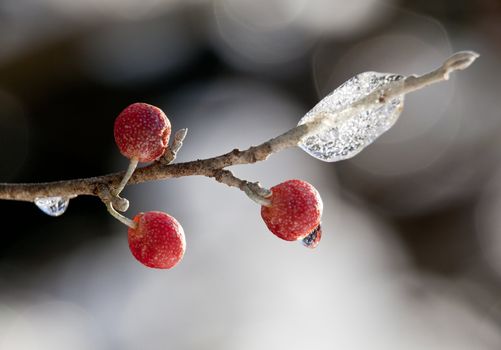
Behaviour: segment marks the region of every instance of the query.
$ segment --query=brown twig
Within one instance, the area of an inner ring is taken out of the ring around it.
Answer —
[[[151,181],[195,175],[211,177],[224,184],[241,189],[252,199],[261,204],[265,205],[270,202],[266,199],[271,193],[257,184],[239,179],[225,168],[233,165],[248,164],[265,160],[272,154],[297,145],[304,138],[329,125],[329,118],[320,115],[313,121],[296,127],[270,140],[244,150],[235,149],[228,153],[216,157],[175,164],[170,164],[163,160],[155,162],[148,166],[137,169],[129,180],[128,184],[136,184]],[[52,197],[59,196],[71,198],[81,195],[91,195],[100,197],[105,203],[111,203],[116,208],[121,211],[129,205],[124,198],[110,198],[110,194],[120,184],[125,172],[120,172],[96,177],[41,183],[0,183],[0,199],[24,201],[32,201],[40,197]],[[377,104],[396,96],[406,94],[440,81],[447,80],[451,72],[467,68],[479,55],[468,50],[454,54],[449,58],[437,69],[421,76],[411,76],[383,87],[360,99],[344,109],[336,112],[335,118],[341,118],[348,114],[352,114],[354,109],[367,109]],[[178,135],[178,146],[170,155],[173,161],[186,133]]]
[[[175,164],[165,164],[161,161],[155,162],[148,166],[137,169],[127,184],[135,184],[164,179],[196,175],[212,177],[230,186],[244,189],[243,185],[235,177],[217,175],[231,172],[219,173],[223,169],[232,165],[253,163],[267,159],[272,154],[296,145],[303,136],[308,134],[315,125],[303,125],[293,129],[275,138],[261,144],[242,151],[237,149],[217,157]],[[81,195],[92,195],[97,196],[104,200],[109,202],[109,192],[118,185],[126,172],[119,172],[96,177],[39,183],[0,183],[0,199],[8,200],[33,201],[37,198],[58,196],[67,197],[75,197]]]

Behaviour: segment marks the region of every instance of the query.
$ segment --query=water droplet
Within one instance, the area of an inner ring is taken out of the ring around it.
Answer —
[[[340,118],[336,113],[377,89],[392,82],[399,81],[403,82],[403,76],[389,73],[366,72],[358,75],[347,81],[322,100],[300,120],[299,125],[309,122],[321,113],[328,119],[329,126],[323,129],[317,134],[310,136],[302,141],[299,145],[302,149],[314,157],[324,161],[333,162],[353,157],[387,130],[391,128],[398,118],[403,108],[403,94],[388,101],[382,99],[373,107],[362,111],[356,110]]]
[[[36,198],[35,203],[40,210],[49,215],[56,217],[62,215],[66,210],[68,206],[69,202],[69,198],[63,197],[45,197],[41,198]]]
[[[302,244],[306,247],[312,249],[316,248],[318,245],[321,239],[322,234],[321,225],[318,225],[310,234],[301,240]]]

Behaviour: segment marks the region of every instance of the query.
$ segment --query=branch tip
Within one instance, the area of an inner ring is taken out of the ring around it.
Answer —
[[[183,128],[179,130],[175,133],[174,140],[175,143],[176,141],[182,143],[187,135],[188,132],[188,128]]]
[[[129,201],[125,198],[118,196],[114,196],[116,197],[112,197],[111,202],[113,206],[117,210],[121,212],[124,212],[128,210],[129,206]]]
[[[442,66],[445,71],[444,74],[444,80],[448,80],[450,73],[457,70],[463,70],[469,67],[480,55],[473,51],[461,51],[454,54],[447,59]]]
[[[167,146],[164,156],[160,159],[161,163],[167,165],[171,164],[176,158],[178,153],[183,145],[183,142],[186,136],[187,136],[188,128],[182,128],[175,133],[171,146]]]
[[[473,51],[459,51],[448,58],[444,63],[444,67],[453,70],[463,70],[469,67],[480,55]]]

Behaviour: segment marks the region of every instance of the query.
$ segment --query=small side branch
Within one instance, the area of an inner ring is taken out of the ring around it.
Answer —
[[[178,153],[182,147],[184,139],[186,138],[188,130],[187,128],[184,128],[177,131],[174,136],[173,141],[171,146],[167,148],[165,155],[161,158],[161,162],[165,164],[169,164],[173,162],[176,158]]]
[[[237,178],[231,171],[227,170],[220,169],[213,172],[213,175],[209,176],[212,177],[217,181],[225,184],[231,187],[236,187],[245,192],[248,197],[255,202],[260,205],[268,206],[271,205],[271,200],[268,198],[271,196],[272,192],[268,189],[262,187],[259,182],[251,182]]]

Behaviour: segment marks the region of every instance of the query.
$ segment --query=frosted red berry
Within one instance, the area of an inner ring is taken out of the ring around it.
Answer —
[[[115,121],[114,128],[114,135],[116,143],[121,153],[126,157],[130,159],[134,158],[141,162],[148,162],[156,160],[163,155],[168,144],[171,131],[171,125],[169,120],[162,110],[157,107],[144,103],[135,103],[130,105],[121,112]]]
[[[310,184],[301,180],[294,179],[283,182],[271,188],[272,193],[271,198],[271,206],[261,206],[261,215],[269,230],[274,234],[280,238],[288,241],[292,241],[302,239],[306,237],[320,225],[323,206],[321,198],[317,190]]]
[[[175,218],[163,212],[153,211],[136,215],[133,220],[137,226],[136,228],[129,228],[128,235],[129,248],[136,259],[144,265],[151,268],[168,269],[174,267],[182,258],[184,254],[186,245],[183,228]]]

